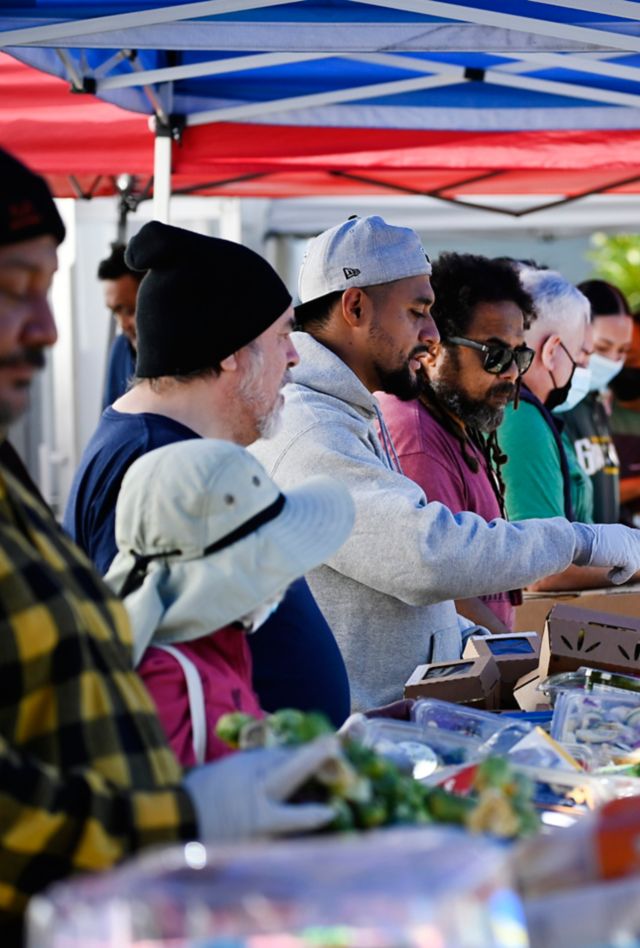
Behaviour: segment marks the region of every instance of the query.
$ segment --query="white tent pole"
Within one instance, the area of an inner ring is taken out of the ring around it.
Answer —
[[[307,54],[261,53],[261,54],[242,56],[224,60],[212,60],[185,65],[147,70],[129,74],[119,74],[97,80],[97,90],[114,89],[161,82],[174,81],[194,77],[220,75],[256,68],[265,68],[292,63],[297,63],[331,58],[334,54],[311,53]]]
[[[367,4],[389,9],[394,9],[426,15],[440,16],[464,22],[513,30],[536,35],[550,36],[556,39],[576,40],[591,44],[598,48],[609,47],[615,49],[634,51],[640,51],[640,37],[628,35],[607,30],[587,27],[490,10],[479,7],[469,7],[447,0],[351,0],[355,4]]]
[[[588,12],[614,17],[621,17],[638,21],[640,12],[635,1],[627,0],[584,0],[533,0],[533,2],[543,3]]]
[[[296,109],[308,108],[353,101],[375,96],[379,97],[403,92],[420,90],[450,85],[452,81],[451,76],[431,75],[422,78],[398,80],[353,88],[334,90],[330,92],[297,96],[266,102],[252,103],[247,105],[233,106],[193,113],[186,116],[186,126],[194,126],[222,121],[245,120],[255,116],[261,116]]]
[[[170,215],[171,177],[172,139],[170,130],[156,129],[154,148],[154,181],[153,218],[164,223],[168,223]]]
[[[0,47],[11,46],[41,44],[45,42],[58,41],[57,45],[64,45],[66,40],[74,37],[147,26],[154,24],[180,21],[268,7],[286,3],[298,3],[302,0],[201,0],[197,2],[159,7],[159,8],[63,22],[11,30],[0,33]]]

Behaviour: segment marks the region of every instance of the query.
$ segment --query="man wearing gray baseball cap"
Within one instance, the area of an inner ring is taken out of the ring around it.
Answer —
[[[396,700],[415,665],[425,662],[459,659],[469,621],[457,615],[453,600],[522,587],[573,563],[611,568],[611,581],[622,584],[640,567],[640,534],[623,526],[574,524],[562,518],[510,523],[498,519],[488,523],[472,513],[453,514],[442,504],[431,501],[402,471],[373,393],[382,390],[407,400],[416,397],[421,356],[440,341],[430,310],[434,298],[429,279],[431,267],[417,233],[376,216],[350,219],[311,240],[300,271],[297,322],[301,331],[293,334],[300,361],[286,390],[281,429],[272,440],[259,440],[251,449],[284,489],[293,486],[311,474],[330,473],[348,486],[356,503],[356,526],[342,548],[308,576],[309,583],[337,638],[346,661],[355,710]]]

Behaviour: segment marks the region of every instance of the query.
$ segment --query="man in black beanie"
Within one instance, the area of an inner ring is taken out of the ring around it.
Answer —
[[[281,390],[298,358],[290,339],[293,321],[290,293],[268,262],[245,246],[152,221],[130,240],[126,253],[127,266],[145,272],[137,296],[137,360],[134,386],[104,412],[75,473],[63,525],[104,575],[116,554],[115,507],[123,476],[136,458],[161,445],[196,437],[221,438],[245,446],[274,432],[283,401]],[[292,586],[276,614],[250,640],[254,662],[254,685],[264,709],[271,711],[283,706],[325,711],[338,727],[350,711],[350,697],[345,666],[332,633],[303,579]]]
[[[24,912],[31,895],[72,873],[104,870],[147,846],[199,838],[214,842],[303,831],[326,825],[334,815],[330,807],[283,803],[326,761],[336,756],[337,743],[332,736],[285,755],[271,751],[235,755],[219,763],[196,767],[184,776],[166,741],[151,699],[132,666],[130,629],[124,607],[40,503],[0,465],[0,909],[0,944],[5,948],[22,945]],[[0,424],[2,431],[25,410],[29,384],[46,348],[55,342],[56,332],[47,296],[56,267],[56,249],[65,231],[45,182],[0,150]]]
[[[248,248],[226,240],[205,236],[153,221],[132,238],[126,250],[126,263],[133,271],[146,271],[138,292],[136,320],[138,341],[135,385],[105,411],[83,455],[72,486],[64,520],[65,527],[104,575],[117,551],[114,533],[115,504],[124,472],[139,455],[173,441],[197,437],[217,437],[246,446],[273,428],[283,400],[279,391],[286,380],[288,367],[297,364],[297,354],[289,338],[294,320],[290,294],[268,262]]]

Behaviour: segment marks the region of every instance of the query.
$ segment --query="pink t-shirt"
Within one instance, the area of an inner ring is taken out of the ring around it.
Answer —
[[[404,402],[393,396],[376,392],[383,415],[405,475],[415,481],[424,491],[429,501],[440,501],[454,513],[470,511],[489,521],[503,516],[492,486],[484,457],[473,445],[469,444],[466,450],[479,461],[479,472],[473,472],[464,461],[458,441],[438,423],[419,400]],[[513,628],[514,610],[508,591],[479,597],[508,628]]]
[[[215,736],[215,725],[222,714],[239,710],[260,718],[264,716],[252,686],[252,669],[251,656],[244,632],[237,627],[229,626],[191,642],[173,644],[197,667],[203,687],[207,728],[206,761],[212,761],[233,751]],[[186,679],[183,671],[176,658],[161,649],[152,646],[147,649],[137,669],[153,699],[161,722],[173,750],[183,767],[192,767],[196,762],[193,747],[193,737]]]

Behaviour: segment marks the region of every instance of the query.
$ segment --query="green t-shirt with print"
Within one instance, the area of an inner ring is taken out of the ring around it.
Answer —
[[[563,480],[559,449],[553,434],[547,422],[535,405],[522,401],[516,411],[511,404],[507,406],[503,422],[498,431],[498,440],[501,448],[507,456],[507,461],[501,471],[505,486],[505,504],[509,520],[519,520],[565,516]],[[576,520],[584,522],[592,522],[592,489],[585,474],[581,470],[574,452],[567,452],[565,443],[565,451],[569,468],[571,496]]]

